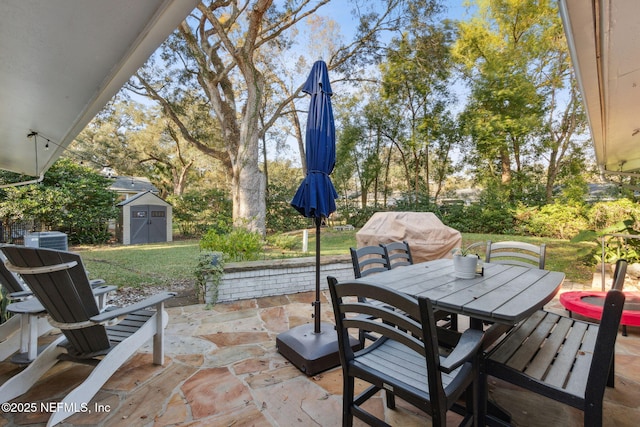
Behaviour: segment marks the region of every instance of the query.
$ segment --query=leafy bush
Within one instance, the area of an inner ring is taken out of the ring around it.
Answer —
[[[285,232],[307,227],[309,223],[310,219],[306,218],[297,212],[290,204],[291,198],[295,193],[296,189],[287,186],[270,183],[268,196],[266,200],[266,207],[267,211],[266,218],[266,227],[271,232]]]
[[[462,232],[470,232],[470,226],[467,215],[465,203],[454,203],[450,204],[444,205],[440,208],[442,222],[448,226]]]
[[[194,272],[196,279],[196,294],[200,300],[204,302],[208,305],[212,305],[217,302],[219,287],[224,275],[224,263],[223,254],[218,252],[203,252],[199,255],[197,264]],[[208,284],[212,287],[209,289],[211,297],[209,301],[206,301],[207,286]]]
[[[67,233],[70,244],[91,244],[106,243],[111,236],[108,230],[108,221],[117,217],[119,209],[115,206],[117,195],[114,191],[109,190],[110,180],[89,168],[75,163],[69,159],[60,158],[48,171],[41,183],[8,188],[0,192],[0,215],[5,221],[30,220],[42,225],[42,230],[59,230]]]
[[[614,225],[624,220],[631,219],[637,223],[640,218],[640,206],[627,198],[613,201],[595,203],[589,211],[587,216],[588,226],[583,228],[588,228],[596,230],[601,230]],[[636,224],[633,228],[637,229],[639,228]]]
[[[279,248],[286,250],[294,250],[301,247],[301,240],[299,237],[292,235],[276,234],[278,235],[272,235],[267,238],[268,243],[273,246]]]
[[[556,203],[543,206],[539,208],[529,208],[522,206],[516,210],[516,218],[518,227],[523,234],[528,234],[543,237],[549,237],[566,239],[570,239],[577,235],[580,231],[588,226],[587,220],[584,213],[585,209],[582,205],[567,205]]]
[[[462,232],[479,233],[512,234],[514,231],[514,219],[512,206],[508,201],[505,195],[496,190],[486,190],[481,193],[479,202],[466,205],[460,203],[447,205],[440,208],[440,217],[445,224]]]
[[[183,236],[193,236],[203,234],[209,229],[213,228],[220,232],[225,232],[231,230],[232,218],[232,202],[228,196],[228,193],[218,189],[211,189],[207,190],[190,191],[178,196],[173,195],[168,197],[167,201],[173,205],[173,218],[179,228],[180,232]]]
[[[349,216],[348,223],[352,225],[357,228],[361,228],[371,217],[374,213],[385,210],[384,209],[371,207],[365,207],[367,208],[357,210]]]
[[[202,238],[200,242],[200,246],[202,250],[222,252],[226,261],[247,261],[259,259],[261,253],[263,248],[263,240],[261,234],[257,232],[252,232],[244,228],[238,227],[233,229],[230,233],[221,234],[215,229],[208,230]]]
[[[619,259],[625,259],[630,263],[635,263],[640,262],[640,239],[630,238],[623,237],[626,235],[639,236],[640,234],[632,228],[635,224],[635,220],[629,219],[600,230],[581,230],[571,241],[572,243],[587,242],[592,242],[596,244],[584,248],[578,252],[579,257],[589,264],[596,262],[614,263]],[[605,239],[604,255],[601,248],[602,239]]]

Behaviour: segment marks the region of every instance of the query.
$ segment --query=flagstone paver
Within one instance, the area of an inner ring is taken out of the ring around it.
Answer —
[[[240,301],[216,305],[211,308],[201,305],[168,308],[170,319],[165,338],[165,364],[161,367],[152,365],[150,342],[117,371],[88,405],[92,408],[98,405],[109,410],[79,413],[68,419],[64,426],[104,426],[109,427],[210,426],[337,426],[341,424],[342,396],[342,373],[338,367],[308,378],[277,352],[274,341],[278,334],[300,324],[311,322],[312,302],[315,298],[314,291],[299,294]],[[605,426],[635,427],[640,416],[640,328],[630,328],[628,337],[619,336],[616,348],[616,388],[605,393]],[[491,379],[490,387],[492,398],[511,410],[515,422],[522,426],[582,425],[582,413],[571,408],[536,396],[510,385]],[[62,361],[27,393],[16,400],[22,402],[40,402],[57,401],[88,375],[92,368]],[[367,408],[391,424],[404,427],[431,424],[427,416],[399,399],[396,411],[385,408],[383,396],[379,395],[367,403]],[[43,426],[49,416],[45,412],[16,414],[0,413],[0,426]],[[0,363],[0,381],[4,381],[21,369],[7,361]],[[330,303],[322,292],[322,321],[333,321]],[[555,298],[546,308],[561,313],[567,313]],[[448,414],[451,423],[456,425],[460,418],[455,414]],[[365,383],[356,382],[356,392],[364,389]],[[561,291],[573,288],[568,282]],[[356,420],[354,426],[364,425]]]

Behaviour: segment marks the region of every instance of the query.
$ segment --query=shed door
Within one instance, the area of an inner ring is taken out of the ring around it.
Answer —
[[[152,205],[131,206],[131,244],[163,242],[167,242],[167,236],[166,227],[167,223],[166,214],[167,210],[166,206]]]

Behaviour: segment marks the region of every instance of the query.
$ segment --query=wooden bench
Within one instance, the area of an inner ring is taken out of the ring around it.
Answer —
[[[614,349],[626,295],[621,291],[627,266],[626,261],[618,260],[614,284],[604,300],[602,317],[600,324],[582,321],[540,310],[515,328],[485,356],[481,369],[483,393],[486,393],[487,376],[493,376],[551,399],[584,411],[584,426],[602,426],[603,416],[603,398],[606,386],[614,387]]]

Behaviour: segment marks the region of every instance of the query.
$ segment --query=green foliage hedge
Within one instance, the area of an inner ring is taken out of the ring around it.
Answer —
[[[202,250],[224,253],[224,261],[245,261],[258,260],[265,244],[260,233],[248,231],[247,229],[238,226],[227,233],[222,233],[215,229],[209,229],[201,239],[200,246]]]
[[[549,237],[565,239],[570,239],[576,235],[579,231],[588,227],[588,220],[586,216],[589,211],[588,207],[583,205],[567,205],[556,203],[534,208],[521,207],[516,210],[516,221],[522,234],[526,234],[543,237]]]
[[[5,227],[9,228],[12,224],[22,221],[31,221],[41,225],[41,230],[58,230],[67,233],[70,244],[97,244],[106,243],[111,237],[108,227],[108,221],[118,216],[118,210],[116,206],[117,193],[108,189],[111,183],[109,179],[87,167],[76,163],[69,159],[61,158],[47,171],[42,183],[7,188],[0,190],[0,216]]]
[[[469,233],[485,233],[526,235],[564,239],[572,239],[582,230],[590,229],[595,230],[601,230],[625,220],[631,220],[636,224],[634,228],[640,232],[640,205],[628,199],[622,199],[614,201],[599,202],[592,205],[584,203],[565,204],[559,202],[538,207],[529,207],[522,205],[513,207],[506,203],[500,203],[497,199],[469,205],[456,204],[444,206],[435,212],[445,224],[462,232]]]

